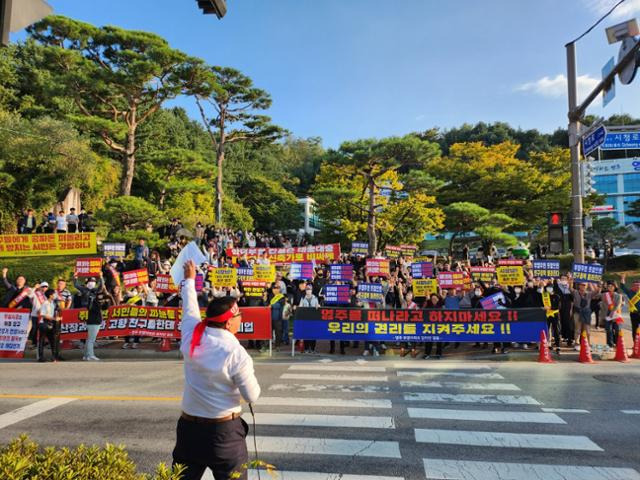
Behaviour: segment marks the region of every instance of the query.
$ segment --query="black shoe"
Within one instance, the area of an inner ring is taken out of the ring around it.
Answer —
[[[429,355],[425,354],[424,356],[423,354],[423,359],[426,360],[426,359],[430,359],[432,357]]]
[[[510,351],[506,348],[502,348],[501,351],[502,354],[508,354],[509,352]]]
[[[437,360],[441,359],[442,356],[437,354],[433,357],[436,361]]]
[[[329,353],[331,354],[335,354],[335,348],[331,348]]]
[[[42,363],[46,362],[45,361],[45,359],[41,357],[41,358],[38,359],[37,362]]]
[[[340,352],[341,355],[345,355],[346,353],[344,349],[341,349]]]

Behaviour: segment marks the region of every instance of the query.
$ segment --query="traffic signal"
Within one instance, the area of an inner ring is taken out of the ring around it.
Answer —
[[[594,189],[595,182],[593,169],[592,162],[588,161],[581,162],[581,190],[582,196],[587,196],[596,192],[595,187]]]
[[[204,14],[214,14],[220,19],[225,16],[227,9],[226,0],[197,0],[198,6],[202,9]]]
[[[548,238],[549,252],[553,254],[560,254],[564,253],[564,233],[563,214],[559,212],[550,212],[548,219]]]

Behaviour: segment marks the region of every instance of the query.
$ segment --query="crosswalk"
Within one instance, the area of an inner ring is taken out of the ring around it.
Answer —
[[[604,456],[571,465],[568,459],[606,451],[588,436],[571,434],[570,424],[588,410],[545,407],[539,400],[527,394],[522,385],[509,383],[494,365],[467,365],[459,363],[404,362],[379,364],[360,362],[316,362],[289,365],[274,383],[267,387],[256,407],[256,436],[258,455],[279,468],[274,478],[263,471],[260,478],[311,480],[454,480],[522,480],[543,478],[547,480],[640,480],[640,474],[632,468],[620,468],[608,465]],[[260,473],[252,469],[249,479],[257,479]],[[253,440],[250,436],[247,447],[253,451]],[[624,412],[633,415],[636,411],[629,410]]]

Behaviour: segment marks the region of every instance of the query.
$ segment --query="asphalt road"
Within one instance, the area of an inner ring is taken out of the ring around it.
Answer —
[[[428,361],[399,358],[315,357],[256,361],[256,370],[264,392],[256,410],[259,458],[275,465],[284,472],[279,478],[306,480],[341,478],[345,480],[452,479],[639,480],[640,472],[640,360],[625,364],[610,361],[589,365],[567,362],[545,365],[525,361]],[[0,367],[0,442],[5,443],[24,432],[43,445],[125,444],[141,470],[150,472],[158,462],[170,463],[182,385],[182,364],[174,360],[109,361],[92,363],[72,362],[39,364],[28,362],[3,363]],[[318,476],[299,472],[321,472]]]

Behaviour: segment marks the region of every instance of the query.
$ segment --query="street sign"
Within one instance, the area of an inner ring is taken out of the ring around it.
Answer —
[[[615,76],[612,81],[603,91],[603,98],[602,96],[603,104],[603,108],[607,106],[611,102],[615,96]],[[609,61],[606,63],[602,69],[602,79],[606,78],[609,73],[613,70],[615,66],[615,62],[614,57],[611,57]]]
[[[600,148],[603,150],[623,150],[640,149],[640,131],[623,131],[621,132],[608,132],[604,142]]]
[[[636,58],[632,58],[632,60],[622,69],[618,75],[618,77],[621,83],[626,85],[632,83],[638,68],[637,53]],[[638,41],[633,37],[628,37],[623,40],[620,48],[619,55],[619,62],[626,56],[629,51],[633,49]]]
[[[596,129],[583,138],[582,143],[583,150],[583,154],[585,157],[602,145],[605,141],[607,134],[606,127],[602,125]]]

